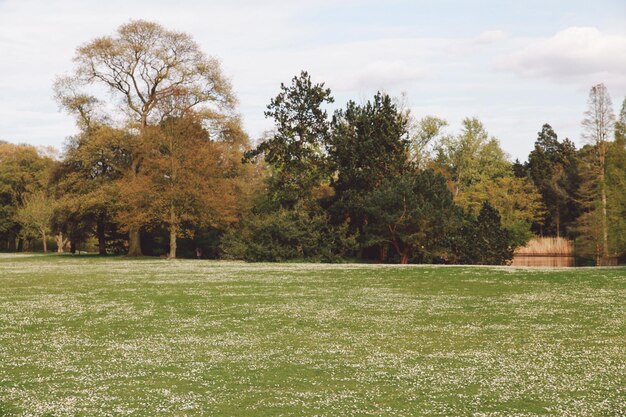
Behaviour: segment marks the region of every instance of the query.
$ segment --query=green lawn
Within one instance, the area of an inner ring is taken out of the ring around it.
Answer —
[[[497,268],[348,265],[253,264],[188,261],[105,259],[63,256],[17,257],[0,254],[0,415],[94,416],[109,415],[347,416],[352,415],[546,416],[626,416],[626,269],[574,269],[557,271]]]

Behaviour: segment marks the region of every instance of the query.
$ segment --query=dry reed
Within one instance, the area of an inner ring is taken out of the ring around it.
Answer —
[[[518,255],[525,255],[530,256],[534,255],[551,256],[573,256],[574,251],[573,242],[561,237],[534,237],[525,246],[517,249],[515,253]]]

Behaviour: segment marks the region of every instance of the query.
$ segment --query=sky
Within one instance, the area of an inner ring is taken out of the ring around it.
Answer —
[[[567,137],[581,145],[581,123],[590,87],[602,81],[612,96],[614,109],[618,112],[626,95],[626,0],[526,0],[522,1],[468,0],[395,0],[377,1],[355,0],[301,0],[281,1],[229,0],[179,1],[143,0],[70,1],[0,0],[0,140],[61,148],[67,137],[77,132],[72,117],[60,111],[53,98],[52,85],[55,77],[72,71],[75,48],[97,37],[114,34],[118,26],[136,18],[158,22],[167,28],[189,33],[206,54],[221,59],[223,73],[231,80],[245,128],[254,142],[273,126],[263,115],[267,103],[278,93],[281,82],[287,83],[302,70],[308,70],[315,82],[324,82],[332,91],[337,109],[350,99],[362,104],[380,90],[394,96],[406,95],[405,103],[415,117],[434,115],[449,121],[449,133],[457,133],[465,117],[478,117],[512,159],[525,160],[543,124],[550,123],[561,139]]]

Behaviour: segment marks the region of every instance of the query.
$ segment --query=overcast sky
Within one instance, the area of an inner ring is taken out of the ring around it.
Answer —
[[[72,118],[59,110],[51,95],[54,76],[71,71],[75,47],[98,36],[113,34],[116,28],[132,19],[148,19],[190,34],[207,54],[219,58],[234,87],[245,127],[253,140],[273,124],[262,115],[266,104],[277,94],[280,83],[288,81],[303,68],[310,72],[315,81],[324,81],[342,107],[349,98],[362,103],[380,89],[396,96],[406,92],[409,107],[416,116],[434,115],[447,119],[455,132],[464,117],[475,116],[482,120],[490,134],[498,138],[511,157],[525,160],[543,123],[550,123],[561,138],[568,137],[580,144],[580,125],[590,87],[602,81],[607,85],[617,112],[626,94],[626,0],[526,0],[522,1],[434,0],[421,1],[307,0],[278,1],[230,0],[187,1],[133,0],[68,1],[0,0],[0,140],[61,148],[66,137],[76,132]]]

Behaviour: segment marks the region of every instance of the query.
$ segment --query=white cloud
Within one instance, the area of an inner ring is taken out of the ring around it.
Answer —
[[[529,39],[521,49],[499,58],[496,62],[496,69],[511,71],[523,77],[538,78],[544,78],[557,82],[564,82],[588,85],[602,81],[620,87],[626,86],[626,36],[602,33],[597,27],[569,27],[548,38]]]
[[[506,32],[499,30],[492,30],[488,31],[482,32],[479,36],[475,38],[475,42],[479,44],[491,44],[503,41],[509,38],[509,36]]]

